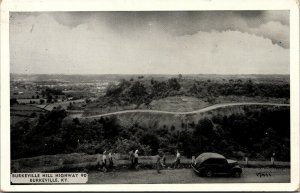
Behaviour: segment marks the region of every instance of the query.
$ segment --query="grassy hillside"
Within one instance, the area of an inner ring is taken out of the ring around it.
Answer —
[[[173,125],[176,129],[180,130],[188,128],[192,123],[192,125],[198,123],[199,120],[207,118],[210,119],[216,119],[216,117],[221,117],[226,116],[228,117],[232,115],[245,115],[247,111],[260,111],[263,107],[254,105],[250,107],[240,106],[235,106],[217,109],[208,112],[195,114],[185,115],[175,115],[169,114],[153,113],[143,112],[129,113],[114,115],[119,121],[121,125],[126,127],[130,127],[137,124],[143,127],[157,129],[162,127],[171,128]],[[289,107],[264,107],[267,109],[272,110],[284,109],[289,110]],[[188,126],[185,125],[188,124]]]
[[[164,79],[155,79],[143,76],[137,79],[122,79],[118,85],[111,84],[108,87],[105,95],[100,97],[96,100],[88,104],[85,110],[85,115],[92,115],[132,109],[147,109],[171,111],[186,111],[198,109],[211,105],[220,103],[239,102],[266,102],[289,103],[289,81],[282,77],[271,79],[259,77],[246,78],[248,76],[233,79],[215,76],[202,78],[196,77],[192,79],[193,76]]]
[[[81,120],[68,118],[64,109],[57,109],[37,118],[35,122],[29,123],[25,121],[12,126],[11,140],[12,142],[12,158],[30,157],[39,155],[65,153],[81,152],[93,154],[109,150],[123,154],[127,154],[131,150],[139,149],[141,155],[154,155],[160,150],[169,153],[173,153],[178,148],[186,157],[208,151],[218,152],[228,157],[237,156],[246,156],[256,159],[268,159],[275,151],[278,160],[289,161],[290,122],[290,112],[289,107],[259,106],[235,106],[212,110],[205,113],[186,115],[178,115],[155,113],[129,113],[103,118]]]
[[[112,112],[128,110],[137,109],[159,110],[165,111],[178,112],[186,112],[195,110],[200,109],[206,107],[210,105],[211,104],[207,102],[195,97],[181,96],[171,96],[161,99],[159,99],[151,101],[148,105],[143,104],[139,105],[139,106],[135,104],[127,105],[119,105],[117,104],[109,106],[104,106],[106,107],[96,105],[94,105],[98,103],[90,104],[85,110],[84,116],[85,114],[85,116],[101,114]]]

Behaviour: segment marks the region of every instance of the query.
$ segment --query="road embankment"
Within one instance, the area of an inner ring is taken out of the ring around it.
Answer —
[[[108,113],[104,113],[102,114],[89,116],[79,117],[77,118],[82,118],[86,119],[91,118],[99,118],[107,116],[117,115],[121,114],[134,113],[143,113],[162,114],[181,115],[189,115],[202,113],[214,110],[228,107],[241,106],[268,106],[289,107],[290,105],[291,104],[271,103],[267,103],[249,102],[241,102],[237,103],[229,103],[217,104],[200,109],[192,111],[184,112],[176,112],[157,110],[141,109],[129,110],[119,111]]]

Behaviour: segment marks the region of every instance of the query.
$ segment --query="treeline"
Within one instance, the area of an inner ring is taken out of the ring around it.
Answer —
[[[64,95],[64,94],[61,89],[51,88],[46,88],[44,91],[43,89],[41,93],[43,97],[48,97],[46,96],[53,95],[51,96],[56,95]]]
[[[241,97],[239,96],[254,97],[258,96],[261,97],[269,97],[289,99],[290,93],[289,84],[255,83],[251,79],[243,80],[239,79],[226,81],[218,81],[204,80],[200,81],[192,80],[187,80],[180,78],[171,78],[171,79],[159,81],[151,79],[152,80],[143,80],[139,79],[135,80],[121,80],[118,85],[113,84],[109,85],[106,91],[106,96],[99,98],[98,102],[105,105],[105,101],[110,105],[114,103],[118,105],[125,105],[134,104],[138,105],[143,104],[149,104],[152,100],[164,98],[170,96],[192,96],[207,99],[211,99],[210,102],[215,98],[221,96],[234,96]]]
[[[127,128],[120,125],[116,117],[104,118],[91,121],[66,118],[66,114],[65,110],[59,109],[54,110],[44,115],[42,114],[33,122],[24,121],[12,126],[11,131],[11,153],[12,159],[49,154],[83,152],[91,154],[100,153],[104,150],[112,150],[119,153],[126,154],[131,150],[139,149],[142,155],[153,155],[157,153],[159,149],[163,150],[166,154],[170,153],[174,153],[176,149],[180,149],[185,156],[190,157],[207,151],[214,152],[218,152],[226,156],[241,158],[245,156],[251,157],[257,159],[268,159],[274,153],[276,153],[276,159],[286,161],[290,159],[290,119],[289,108],[278,108],[270,107],[259,110],[252,110],[248,107],[244,107],[242,113],[227,116],[219,114],[210,118],[205,118],[200,120],[196,123],[192,122],[187,125],[183,122],[181,128],[177,128],[174,126],[165,126],[149,128],[143,127],[137,123]]]
[[[150,85],[142,81],[136,80],[135,82],[132,78],[130,81],[124,79],[120,81],[119,85],[111,84],[109,85],[106,91],[106,97],[112,98],[116,101],[120,103],[120,102],[124,102],[127,104],[135,104],[139,105],[144,103],[146,105],[150,103],[153,99],[166,97],[170,95],[179,95],[178,91],[180,90],[181,86],[176,78],[172,78],[165,81],[159,81],[151,80]]]
[[[213,96],[226,96],[230,95],[251,97],[258,96],[263,97],[286,98],[290,98],[290,91],[289,84],[283,84],[261,83],[254,83],[251,79],[244,81],[240,79],[235,81],[230,79],[228,82],[213,82],[207,81],[209,82],[197,81],[188,89],[188,93],[198,97]]]

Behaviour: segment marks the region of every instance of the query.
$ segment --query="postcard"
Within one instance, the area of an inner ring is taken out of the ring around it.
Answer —
[[[233,191],[237,190],[258,191],[296,191],[299,187],[299,5],[296,1],[223,1],[158,1],[124,1],[120,0],[106,1],[81,0],[71,1],[2,1],[1,12],[1,191],[201,191]]]

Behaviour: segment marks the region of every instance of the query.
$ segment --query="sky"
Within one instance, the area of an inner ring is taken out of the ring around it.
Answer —
[[[289,11],[186,11],[132,12],[17,12],[10,13],[10,73],[31,74],[289,74],[290,35],[289,18]]]

